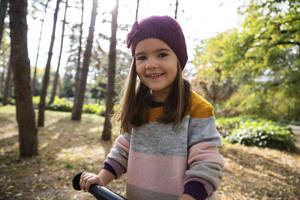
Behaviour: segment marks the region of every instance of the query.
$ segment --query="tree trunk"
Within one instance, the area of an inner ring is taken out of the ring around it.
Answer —
[[[0,7],[0,47],[1,49],[2,38],[3,34],[6,14],[8,2],[8,0],[1,0]]]
[[[97,0],[93,0],[93,5],[89,30],[86,47],[84,54],[84,58],[81,76],[80,79],[80,84],[78,92],[78,97],[77,104],[74,108],[74,110],[72,114],[72,120],[76,120],[80,121],[81,119],[82,110],[84,99],[85,94],[87,77],[89,68],[91,53],[94,35],[94,30],[96,21],[97,9]]]
[[[52,57],[53,45],[54,47],[55,34],[57,19],[57,17],[59,9],[59,5],[61,1],[62,0],[57,0],[54,16],[52,34],[50,43],[50,47],[49,49],[47,62],[45,72],[43,79],[41,92],[40,97],[39,107],[38,118],[38,125],[39,127],[43,127],[44,125],[44,114],[46,101],[47,89],[49,81],[50,71],[50,66]]]
[[[173,18],[177,19],[178,5],[178,0],[176,0],[175,9],[175,17]]]
[[[135,21],[136,20],[137,22],[138,18],[139,4],[140,0],[137,0],[136,13]]]
[[[102,140],[110,140],[111,138],[111,131],[112,127],[111,120],[111,116],[113,112],[114,100],[114,89],[115,81],[116,61],[116,42],[117,22],[118,12],[119,0],[117,0],[116,5],[112,12],[111,34],[110,43],[109,59],[108,70],[107,91],[106,102],[106,106],[105,119],[104,126],[102,134]]]
[[[62,29],[61,42],[60,46],[60,50],[58,62],[57,68],[54,81],[53,84],[52,92],[50,100],[49,104],[50,103],[51,105],[54,101],[54,99],[56,95],[57,88],[59,76],[59,73],[61,58],[63,48],[64,36],[64,35],[66,20],[66,16],[68,5],[68,0],[66,0],[65,5],[64,17]]]
[[[75,77],[75,92],[73,104],[72,113],[72,120],[74,115],[75,116],[76,109],[78,105],[78,96],[80,83],[81,69],[81,63],[82,45],[82,41],[83,29],[83,25],[84,7],[84,0],[81,0],[81,19],[80,30],[79,45],[78,49],[77,64],[76,72]]]
[[[9,94],[11,82],[11,75],[12,71],[11,67],[12,69],[11,64],[11,58],[10,56],[9,66],[8,64],[7,74],[5,82],[5,87],[2,101],[3,105],[7,105],[8,103]]]
[[[27,44],[27,22],[26,18],[27,10],[27,0],[10,0],[10,9],[9,13],[10,17],[11,53],[11,64],[13,71],[14,75],[16,102],[16,116],[18,125],[19,133],[19,141],[20,157],[30,157],[38,154],[38,146],[37,129],[35,123],[35,115],[33,107],[32,97],[32,93],[30,81],[30,63],[28,55]]]
[[[50,0],[47,0],[47,4],[46,2],[44,9],[44,14],[41,25],[39,37],[39,40],[37,52],[36,59],[34,67],[34,73],[32,81],[33,95],[35,92],[36,79],[37,67],[39,55],[40,46],[41,40],[43,29],[43,27],[45,19],[47,9],[48,5],[48,4]]]

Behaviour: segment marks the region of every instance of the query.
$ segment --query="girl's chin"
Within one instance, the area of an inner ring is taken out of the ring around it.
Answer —
[[[168,88],[156,87],[148,87],[153,91],[151,92],[158,93],[165,93],[170,91],[169,88],[168,86]]]
[[[154,92],[158,92],[163,90],[163,88],[159,87],[150,87],[148,88]]]
[[[154,92],[164,92],[169,91],[170,87],[171,86],[165,83],[167,82],[162,81],[160,82],[148,82],[146,85],[148,88]]]

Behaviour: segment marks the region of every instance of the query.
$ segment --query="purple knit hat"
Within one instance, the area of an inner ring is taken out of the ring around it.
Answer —
[[[134,56],[135,48],[138,43],[143,40],[149,38],[156,38],[161,40],[167,44],[175,53],[179,61],[182,68],[184,68],[188,59],[185,38],[181,28],[178,22],[174,19],[168,16],[152,16],[142,20],[139,22],[135,22],[127,36],[126,43],[127,41],[127,47],[131,49],[132,56]]]

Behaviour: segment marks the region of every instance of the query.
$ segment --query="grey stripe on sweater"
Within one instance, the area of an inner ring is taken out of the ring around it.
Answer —
[[[187,116],[182,120],[181,124],[175,132],[172,128],[172,124],[164,124],[156,122],[150,123],[137,128],[133,129],[131,140],[132,146],[131,144],[130,150],[136,152],[151,154],[158,155],[171,155],[183,157],[187,156],[187,135],[188,133],[187,128],[189,120],[189,116]]]

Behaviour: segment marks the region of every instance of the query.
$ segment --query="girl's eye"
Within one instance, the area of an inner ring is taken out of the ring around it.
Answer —
[[[166,53],[161,53],[157,56],[161,58],[168,56],[168,54]]]
[[[138,60],[145,60],[146,58],[146,56],[139,56],[135,59]]]

